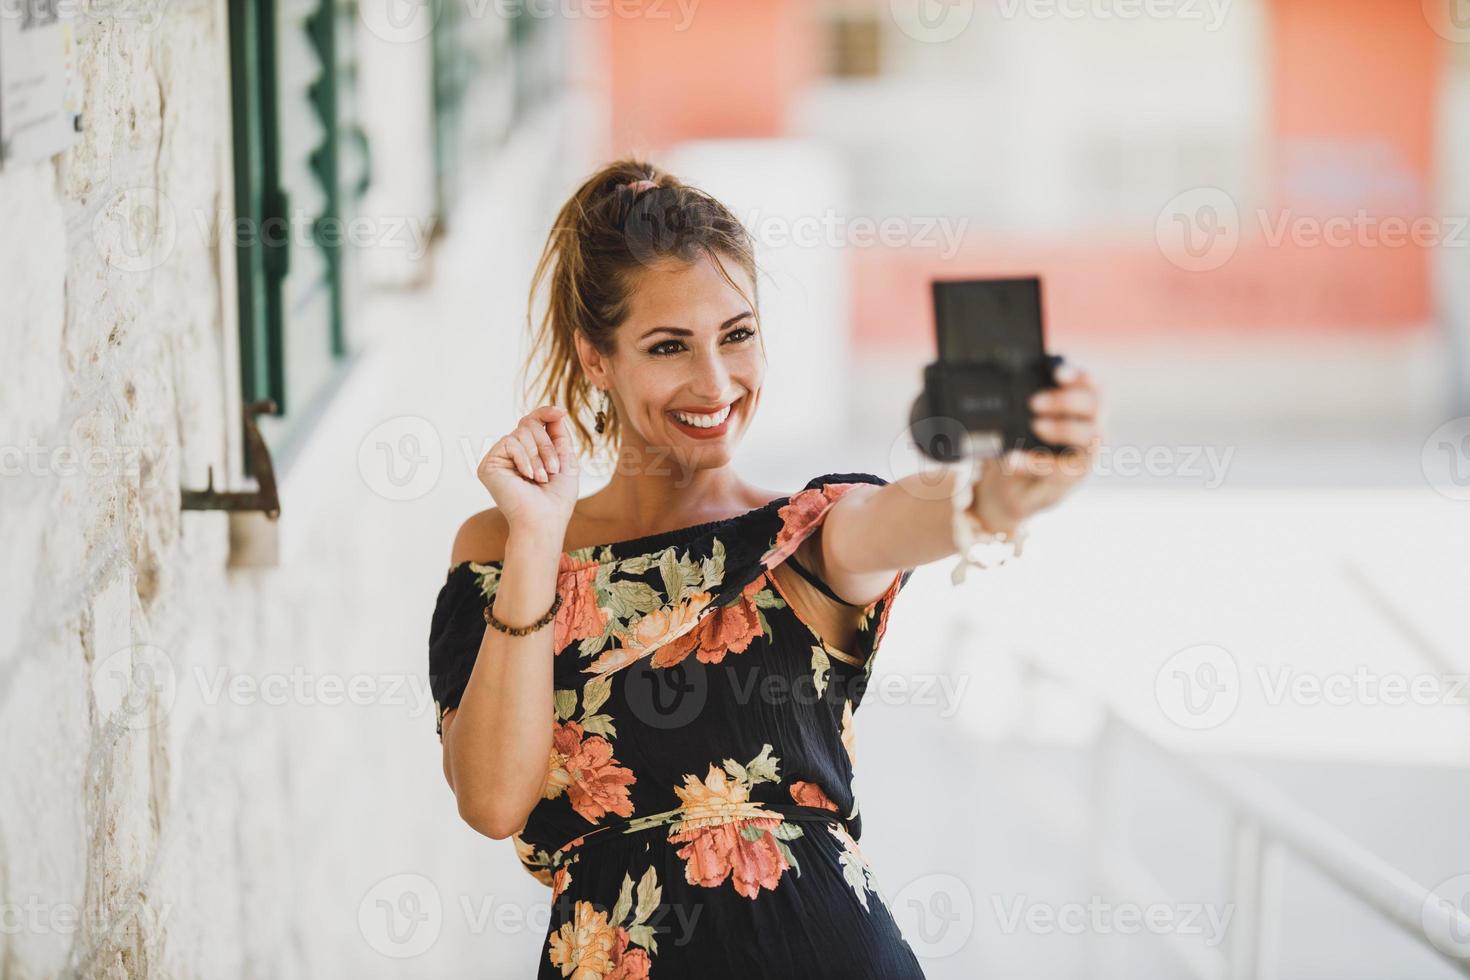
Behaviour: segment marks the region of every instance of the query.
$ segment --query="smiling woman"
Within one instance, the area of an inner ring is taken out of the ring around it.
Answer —
[[[717,201],[647,164],[622,160],[589,179],[561,209],[533,280],[551,290],[535,349],[544,358],[538,407],[487,453],[479,474],[498,505],[467,520],[455,543],[431,627],[430,666],[447,776],[465,820],[492,838],[511,837],[526,869],[552,888],[552,917],[538,970],[541,977],[923,977],[857,845],[861,819],[852,784],[853,720],[892,602],[911,570],[870,571],[862,603],[847,603],[822,581],[821,527],[840,499],[873,491],[886,481],[869,474],[828,474],[791,495],[747,485],[732,469],[733,452],[757,411],[766,368],[751,241],[742,225]],[[620,463],[606,487],[582,499],[578,493],[581,450],[616,449]],[[805,561],[798,578],[785,569],[799,551]]]
[[[734,471],[733,456],[759,405],[766,369],[753,254],[746,230],[720,203],[646,163],[619,160],[585,182],[560,211],[533,280],[551,291],[535,350],[544,360],[537,406],[487,452],[477,473],[497,504],[463,523],[432,619],[429,660],[447,777],[464,820],[489,837],[512,838],[525,867],[552,888],[552,917],[539,967],[541,977],[783,977],[910,980],[924,975],[859,847],[853,723],[893,601],[916,565],[953,553],[953,507],[917,474],[891,483],[871,473],[826,474],[787,494],[750,485]],[[976,485],[974,517],[1000,532],[1061,492],[1067,481],[989,470]],[[594,449],[616,450],[618,464],[605,488],[579,496],[581,455]],[[1090,392],[1066,388],[1047,411],[1084,418],[1056,439],[1092,437]]]

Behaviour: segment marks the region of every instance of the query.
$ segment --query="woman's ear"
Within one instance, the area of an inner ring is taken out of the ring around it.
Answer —
[[[594,388],[603,389],[607,388],[607,372],[604,358],[579,330],[573,335],[578,357],[583,373]]]

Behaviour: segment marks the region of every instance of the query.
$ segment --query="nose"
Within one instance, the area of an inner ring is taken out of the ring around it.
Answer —
[[[700,354],[695,363],[689,385],[689,396],[703,404],[713,404],[721,402],[730,392],[730,373],[719,353],[706,351]]]

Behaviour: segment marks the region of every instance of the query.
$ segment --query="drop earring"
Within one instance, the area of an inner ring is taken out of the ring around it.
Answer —
[[[600,389],[602,399],[602,405],[597,411],[595,417],[595,429],[598,434],[602,434],[605,432],[607,419],[607,411],[609,400],[606,390]]]

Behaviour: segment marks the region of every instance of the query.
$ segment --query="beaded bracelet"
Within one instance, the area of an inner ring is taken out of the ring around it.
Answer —
[[[487,604],[484,608],[483,615],[486,623],[498,630],[513,636],[525,636],[540,629],[552,621],[562,603],[562,594],[558,591],[550,608],[539,620],[527,626],[521,627],[511,627],[498,620],[493,614],[491,604]]]

